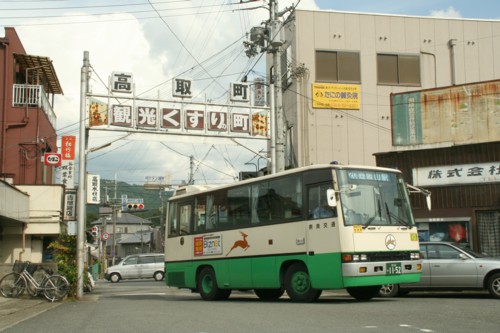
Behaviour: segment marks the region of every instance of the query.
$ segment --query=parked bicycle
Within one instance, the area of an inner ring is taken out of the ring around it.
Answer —
[[[52,302],[61,300],[69,294],[70,287],[69,283],[64,276],[57,274],[48,274],[52,272],[45,269],[39,269],[38,265],[33,264],[29,261],[25,262],[16,261],[13,267],[13,272],[6,275],[0,280],[0,293],[5,297],[11,298],[21,296],[26,289],[30,295],[35,296],[43,295],[48,300]]]

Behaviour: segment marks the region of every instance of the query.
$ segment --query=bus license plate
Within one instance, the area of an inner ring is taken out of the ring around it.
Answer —
[[[397,275],[402,274],[402,272],[401,263],[387,263],[386,266],[386,275]]]

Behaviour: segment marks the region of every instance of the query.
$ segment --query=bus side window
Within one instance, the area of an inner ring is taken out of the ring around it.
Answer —
[[[308,188],[308,219],[315,219],[333,217],[337,217],[337,212],[336,207],[332,207],[328,206],[327,194],[327,190],[331,188],[331,184],[321,184]]]
[[[196,197],[195,214],[194,213],[195,222],[194,224],[195,232],[202,232],[206,230],[206,197],[202,195]]]
[[[228,202],[228,221],[232,224],[236,226],[242,226],[249,225],[250,223],[251,212],[250,207],[250,186],[244,186],[242,187],[238,187],[234,189],[229,190],[227,198]]]
[[[180,204],[179,206],[180,214],[179,218],[180,222],[180,235],[184,235],[189,234],[191,233],[192,227],[191,229],[193,218],[193,206],[190,202],[186,204]]]
[[[169,220],[168,235],[172,237],[174,237],[178,235],[178,231],[177,229],[178,225],[177,220],[177,203],[170,203],[169,206],[168,210],[169,214]]]
[[[215,229],[217,222],[217,207],[214,203],[214,196],[213,194],[209,194],[208,196],[207,194],[206,216],[205,215],[206,230],[211,230]]]

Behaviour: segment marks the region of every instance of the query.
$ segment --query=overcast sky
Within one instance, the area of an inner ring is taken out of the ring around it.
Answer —
[[[65,95],[56,97],[55,108],[58,119],[58,135],[79,135],[80,73],[84,51],[89,51],[92,70],[91,87],[93,92],[103,91],[109,75],[114,71],[133,72],[137,93],[143,93],[145,97],[159,97],[167,99],[171,97],[171,79],[181,73],[193,79],[196,85],[195,94],[198,101],[207,99],[225,103],[230,82],[240,81],[245,74],[251,80],[264,75],[263,57],[247,58],[243,44],[245,34],[268,18],[269,14],[262,0],[240,5],[240,0],[134,0],[80,1],[72,0],[0,1],[0,36],[4,35],[3,26],[15,27],[28,54],[46,56],[52,60]],[[264,166],[264,160],[254,153],[266,149],[265,140],[239,140],[245,147],[235,145],[225,138],[202,144],[199,139],[182,142],[168,136],[134,135],[126,139],[117,141],[109,147],[89,154],[87,170],[104,178],[142,184],[147,176],[170,177],[172,183],[177,183],[188,178],[190,154],[195,157],[195,179],[197,184],[233,182],[239,171],[255,171],[255,163]],[[362,0],[355,1],[301,0],[298,8],[394,14],[406,15],[498,19],[500,15],[500,1],[442,1],[438,0],[402,1],[384,1]],[[126,133],[116,132],[91,131],[89,148],[121,138]],[[282,8],[298,2],[281,0],[278,5]]]

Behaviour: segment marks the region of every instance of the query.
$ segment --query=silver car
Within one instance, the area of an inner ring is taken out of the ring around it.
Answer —
[[[130,255],[126,257],[116,265],[108,267],[105,272],[105,279],[114,283],[118,282],[122,279],[155,278],[154,279],[160,282],[164,277],[164,254],[155,254],[151,253],[149,254],[142,254]]]
[[[470,290],[488,290],[491,295],[496,298],[500,298],[500,258],[486,257],[470,250],[459,246],[457,243],[443,242],[420,242],[420,249],[423,257],[421,281],[417,283],[394,285],[383,285],[379,293],[380,296],[385,297],[402,296],[412,291],[416,291],[449,290],[453,291]]]

